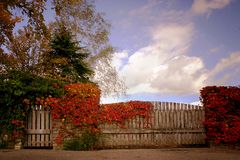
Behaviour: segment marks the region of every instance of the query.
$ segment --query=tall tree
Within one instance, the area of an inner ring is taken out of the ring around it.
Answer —
[[[110,24],[104,19],[102,14],[96,11],[93,0],[0,0],[0,72],[7,68],[10,69],[17,67],[18,69],[23,68],[31,69],[34,73],[46,76],[44,68],[48,65],[46,59],[49,48],[46,44],[50,41],[51,29],[48,29],[44,20],[44,11],[46,11],[46,4],[52,5],[50,8],[55,10],[55,17],[57,21],[62,21],[69,30],[75,35],[76,35],[75,40],[81,41],[82,46],[91,53],[87,59],[91,66],[95,68],[100,65],[106,68],[101,76],[95,76],[94,80],[101,83],[103,87],[100,86],[103,92],[118,92],[121,85],[124,88],[122,81],[119,80],[117,76],[114,78],[106,78],[108,77],[112,77],[117,74],[116,70],[108,63],[111,59],[114,50],[108,40]],[[16,24],[24,18],[27,23],[27,27],[31,27],[32,29],[26,32],[33,34],[34,42],[30,48],[24,42],[25,47],[19,48],[15,46],[23,46],[20,40],[30,41],[23,37],[29,34],[22,33],[14,35],[13,30]],[[33,50],[37,65],[32,66],[33,63],[23,59],[24,57],[29,59],[29,57],[33,58]],[[53,22],[57,28],[58,23]],[[28,52],[23,55],[22,51]],[[14,16],[16,12],[18,16]],[[12,65],[6,65],[7,63]],[[105,79],[99,79],[100,77]]]
[[[16,24],[24,19],[26,19],[28,23],[27,24],[33,28],[36,33],[40,36],[44,36],[48,33],[44,19],[44,11],[46,11],[46,2],[49,6],[52,2],[52,7],[55,11],[56,19],[60,20],[66,24],[71,30],[74,34],[77,34],[77,38],[81,41],[84,46],[87,46],[91,53],[95,55],[99,53],[100,49],[112,46],[108,44],[108,37],[110,24],[106,22],[102,15],[96,11],[92,0],[0,0],[0,34],[1,40],[0,45],[3,45],[7,41],[13,39],[13,30]],[[15,12],[17,12],[18,16],[15,16]]]
[[[109,34],[110,24],[104,19],[102,14],[98,13],[95,8],[93,1],[89,0],[72,0],[68,1],[62,0],[53,0],[53,5],[55,8],[56,14],[56,18],[61,21],[75,34],[77,39],[80,40],[82,45],[88,49],[91,53],[88,60],[95,70],[95,75],[92,80],[98,84],[103,94],[101,95],[118,95],[124,93],[126,89],[124,83],[120,78],[117,73],[116,69],[112,66],[111,62],[112,60],[112,56],[115,50],[109,43]]]
[[[98,84],[102,92],[101,96],[113,96],[117,97],[123,94],[125,94],[126,88],[124,81],[119,77],[114,66],[112,66],[111,59],[111,57],[107,57],[103,58],[102,56],[102,58],[98,60],[95,66],[94,70],[95,72],[95,76],[93,77],[93,81]]]
[[[92,0],[68,0],[70,1],[62,0],[53,0],[53,5],[56,12],[56,18],[62,22],[75,34],[76,34],[78,40],[80,40],[82,44],[88,48],[93,55],[92,56],[99,54],[101,50],[107,47],[111,47],[111,45],[109,45],[109,36],[108,38],[109,32],[110,24],[104,19],[102,14],[96,11],[94,4]],[[104,52],[104,55],[109,53]]]
[[[60,24],[58,29],[54,32],[53,38],[51,42],[51,46],[52,50],[49,55],[51,67],[49,69],[49,73],[55,77],[71,82],[74,82],[79,81],[84,82],[89,81],[91,76],[93,75],[93,71],[90,67],[85,60],[88,58],[89,54],[84,48],[79,47],[79,43],[73,40],[73,35],[71,35],[71,33],[64,25]]]

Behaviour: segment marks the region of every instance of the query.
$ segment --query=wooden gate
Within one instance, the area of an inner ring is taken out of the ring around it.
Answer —
[[[34,106],[29,114],[27,118],[26,129],[26,134],[24,143],[24,147],[27,148],[52,148],[53,143],[52,142],[52,137],[51,133],[52,127],[52,122],[51,115],[49,109],[47,109],[43,107],[41,105],[39,106]]]

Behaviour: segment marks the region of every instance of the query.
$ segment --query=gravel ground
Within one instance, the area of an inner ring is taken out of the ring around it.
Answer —
[[[36,150],[38,149],[33,150],[29,149],[17,150],[0,150],[0,160],[240,160],[240,151],[238,150],[219,149],[201,148],[175,148],[171,149],[128,149],[110,150],[88,151],[65,151],[43,150]]]

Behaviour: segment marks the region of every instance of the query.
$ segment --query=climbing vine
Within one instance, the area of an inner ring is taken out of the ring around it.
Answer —
[[[56,138],[56,143],[61,144],[63,140],[70,137],[73,138],[79,138],[79,130],[84,131],[84,130],[92,134],[97,134],[101,132],[100,125],[106,123],[112,124],[116,124],[123,128],[125,127],[124,124],[126,120],[135,118],[137,115],[146,119],[145,127],[149,126],[148,125],[149,119],[152,108],[152,104],[147,102],[133,101],[129,102],[101,105],[99,104],[100,100],[100,91],[98,87],[94,84],[83,84],[77,83],[73,84],[69,84],[64,87],[66,94],[59,98],[48,98],[47,102],[51,107],[51,111],[53,119],[61,124],[54,126],[59,128],[59,132]]]
[[[96,84],[84,84],[76,83],[74,84],[69,84],[64,87],[66,94],[59,98],[48,98],[47,101],[51,108],[51,112],[53,120],[60,120],[62,125],[58,126],[59,128],[59,133],[56,139],[57,143],[61,143],[64,138],[68,137],[72,137],[74,138],[78,136],[78,130],[84,130],[89,129],[92,133],[96,133],[100,130],[98,129],[99,119],[98,121],[99,113],[100,91]]]
[[[113,123],[118,125],[122,128],[125,128],[125,121],[131,119],[135,118],[138,116],[142,117],[145,121],[144,123],[144,127],[148,127],[149,123],[150,124],[149,120],[151,111],[152,111],[153,106],[150,102],[132,101],[131,101],[129,102],[116,103],[110,104],[106,104],[101,106],[101,117],[100,117],[102,122],[110,124],[114,124]]]

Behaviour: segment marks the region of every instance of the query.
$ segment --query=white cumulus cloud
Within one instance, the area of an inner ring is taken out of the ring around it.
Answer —
[[[192,5],[192,9],[193,13],[198,14],[202,14],[209,13],[211,10],[216,9],[221,9],[228,5],[229,3],[230,5],[231,0],[194,0],[193,4]]]
[[[167,24],[169,25],[159,26],[152,30],[152,40],[149,45],[139,49],[131,55],[126,51],[120,52],[115,54],[113,64],[118,70],[121,77],[124,77],[124,80],[128,89],[127,94],[152,93],[174,95],[183,95],[195,93],[198,93],[201,88],[207,85],[229,85],[229,83],[232,79],[236,79],[240,74],[240,51],[232,53],[227,57],[220,59],[216,65],[211,69],[207,70],[202,58],[188,55],[189,49],[191,45],[193,37],[194,29],[192,24]]]
[[[117,71],[118,70],[123,66],[123,62],[127,57],[128,59],[128,53],[125,49],[125,51],[119,52],[117,52],[113,55],[112,60],[112,65],[116,67]]]
[[[131,55],[128,60],[125,64],[119,71],[121,76],[125,77],[125,82],[128,88],[128,94],[143,93],[179,94],[186,94],[191,93],[194,91],[198,91],[203,85],[206,76],[204,73],[204,65],[201,58],[197,57],[191,57],[186,54],[188,50],[191,43],[192,37],[194,30],[192,24],[187,24],[183,25],[177,24],[168,24],[163,26],[159,26],[152,30],[152,42],[147,46],[141,48]]]
[[[211,71],[209,71],[208,77],[209,84],[221,85],[225,85],[234,78],[239,78],[240,72],[240,51],[232,53],[227,57],[221,59]]]

